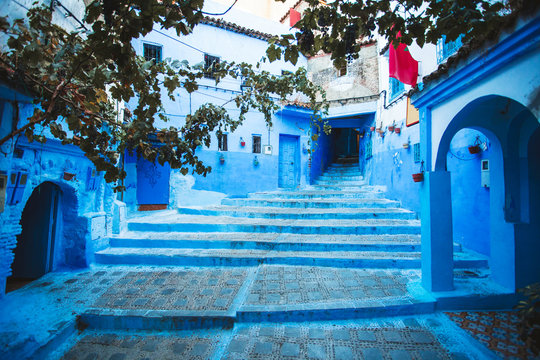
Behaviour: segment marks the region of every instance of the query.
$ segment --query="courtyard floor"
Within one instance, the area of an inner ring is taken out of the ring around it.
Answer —
[[[436,300],[420,287],[420,270],[345,269],[325,267],[263,265],[256,267],[194,268],[138,266],[94,266],[88,270],[51,273],[16,291],[7,294],[0,302],[0,359],[24,358],[32,352],[34,358],[59,359],[368,359],[522,359],[531,358],[517,338],[517,318],[512,311],[455,312],[445,313],[435,309]]]

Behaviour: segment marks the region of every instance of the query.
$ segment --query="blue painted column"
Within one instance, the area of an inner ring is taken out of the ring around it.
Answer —
[[[420,190],[421,204],[421,256],[422,286],[429,291],[446,291],[453,290],[453,239],[450,173],[443,170],[432,172],[432,161],[434,154],[432,154],[432,108],[422,107],[419,109],[420,123],[420,135],[421,157],[425,165],[424,180]]]
[[[424,183],[422,187],[421,210],[422,217],[421,226],[421,256],[422,284],[425,289],[429,291],[446,291],[453,290],[453,240],[450,173],[446,171],[436,171],[424,173]]]

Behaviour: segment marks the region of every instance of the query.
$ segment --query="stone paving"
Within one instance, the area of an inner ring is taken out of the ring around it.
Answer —
[[[129,359],[224,359],[230,360],[251,359],[332,359],[341,360],[364,359],[372,360],[387,359],[461,360],[470,359],[498,359],[493,354],[478,346],[474,339],[468,337],[443,314],[433,314],[411,317],[389,318],[370,320],[274,324],[238,324],[232,330],[210,331],[183,331],[154,334],[138,332],[106,332],[90,331],[74,337],[53,355],[67,360],[106,359],[114,360]]]
[[[255,267],[195,268],[137,266],[96,266],[81,272],[51,273],[0,300],[0,359],[27,358],[26,354],[41,348],[56,350],[49,359],[201,359],[378,359],[489,359],[491,355],[445,315],[439,313],[403,318],[391,311],[384,312],[385,306],[400,306],[429,300],[429,295],[420,289],[418,270],[347,269],[324,267],[263,265]],[[119,309],[121,317],[136,313],[152,317],[155,312],[180,311],[204,318],[211,311],[226,312],[235,328],[228,330],[185,330],[181,317],[173,321],[176,331],[164,328],[148,332],[129,332],[118,321],[109,332],[93,327],[79,334],[74,328],[77,317],[89,311],[106,314]],[[351,305],[359,307],[375,304],[382,309],[381,317],[345,321],[334,320],[323,322],[317,314],[310,318],[298,317],[298,312],[286,312],[293,309],[343,308],[348,312]],[[247,308],[258,312],[283,310],[285,323],[246,323],[248,317],[235,317]],[[469,341],[479,353],[473,356],[458,347]],[[70,326],[72,335],[64,345],[55,344],[55,338],[69,335]],[[476,279],[484,284],[487,279]],[[353,302],[360,299],[362,304]]]
[[[127,309],[196,310],[228,310],[247,274],[247,269],[204,269],[199,271],[156,271],[142,272],[130,271],[118,280],[94,303],[94,307]]]
[[[306,303],[378,298],[403,296],[407,294],[406,287],[407,283],[419,279],[419,272],[415,270],[402,271],[357,269],[344,269],[313,267],[276,266],[261,266],[245,302],[248,305],[265,305],[286,304],[290,305]]]

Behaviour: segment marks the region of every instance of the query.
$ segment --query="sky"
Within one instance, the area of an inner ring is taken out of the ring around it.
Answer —
[[[234,7],[240,10],[252,13],[261,17],[273,20],[278,21],[284,16],[291,6],[298,2],[295,0],[287,0],[283,3],[278,1],[272,0],[238,0]],[[226,5],[230,5],[234,3],[234,0],[215,0],[215,1]]]

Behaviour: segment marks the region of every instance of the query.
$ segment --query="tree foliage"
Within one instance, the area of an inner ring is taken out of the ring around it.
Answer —
[[[30,9],[26,19],[17,19],[10,23],[6,18],[1,18],[0,29],[7,37],[7,47],[0,52],[0,72],[8,82],[24,90],[35,98],[35,111],[28,120],[0,141],[0,145],[24,133],[30,140],[46,141],[41,131],[46,128],[63,143],[77,145],[100,171],[105,171],[106,181],[113,181],[124,178],[126,174],[118,164],[119,156],[126,151],[163,164],[167,162],[185,174],[192,171],[205,175],[211,170],[196,155],[196,148],[203,144],[209,147],[212,132],[234,131],[245,119],[246,113],[252,109],[263,113],[268,126],[272,125],[272,115],[289,94],[296,92],[307,95],[315,114],[322,106],[315,100],[319,89],[308,80],[304,69],[276,76],[258,68],[258,64],[221,62],[215,69],[216,84],[226,76],[244,79],[251,90],[237,95],[231,101],[240,109],[240,116],[233,117],[227,112],[225,105],[205,104],[188,116],[183,126],[156,127],[156,119],[168,121],[163,111],[162,90],[174,101],[176,89],[183,88],[190,94],[198,89],[197,81],[203,77],[204,69],[179,60],[147,61],[136,53],[130,41],[147,34],[155,27],[175,30],[178,36],[189,35],[204,17],[202,0],[104,0],[91,2],[87,7],[84,22],[86,30],[69,31],[53,23],[51,8],[43,6]],[[127,102],[135,98],[137,103],[128,120],[119,119],[114,104],[118,101]]]
[[[404,0],[362,0],[358,1],[338,0],[323,2],[316,0],[304,0],[308,5],[301,20],[294,26],[299,30],[293,37],[289,35],[274,38],[268,52],[269,59],[279,58],[283,55],[287,59],[293,53],[300,51],[307,55],[314,55],[320,52],[331,54],[337,68],[341,68],[347,59],[357,58],[362,39],[371,38],[378,34],[390,40],[396,47],[398,43],[411,44],[413,40],[421,47],[427,43],[435,44],[444,35],[447,41],[452,41],[463,35],[463,41],[470,41],[474,39],[494,39],[512,17],[519,13],[531,13],[538,8],[539,4],[537,0]]]

